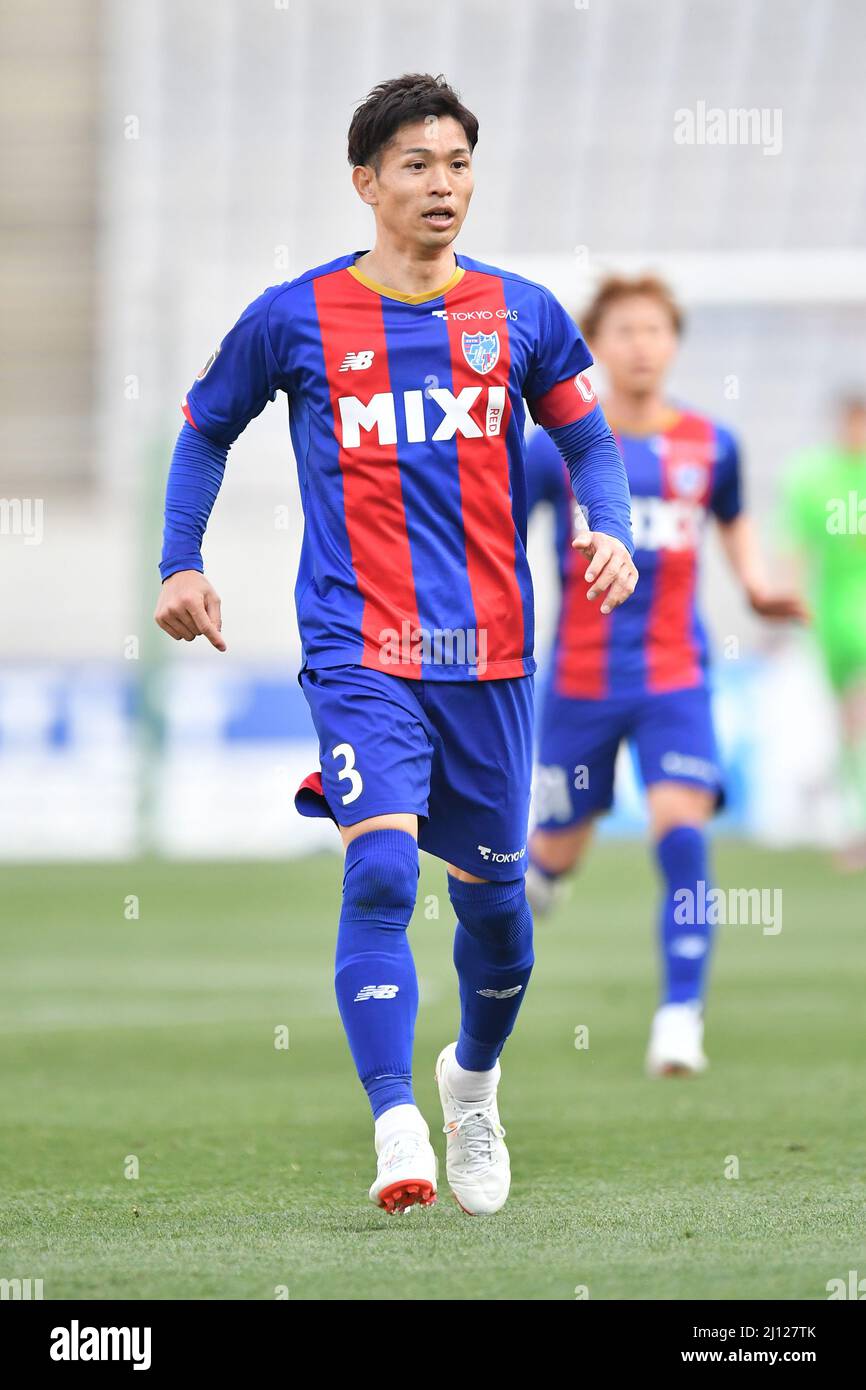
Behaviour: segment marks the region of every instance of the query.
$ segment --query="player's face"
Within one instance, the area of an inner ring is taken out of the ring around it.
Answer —
[[[474,185],[470,152],[462,126],[451,117],[430,117],[424,120],[401,127],[392,141],[381,153],[378,173],[373,168],[355,169],[355,185],[361,197],[373,207],[378,228],[404,248],[433,252],[447,246],[455,239],[465,218]]]
[[[856,406],[850,406],[843,414],[841,436],[843,447],[852,453],[859,454],[866,453],[866,409]]]
[[[612,303],[604,312],[591,347],[593,354],[606,370],[613,391],[637,395],[651,394],[660,390],[677,349],[678,339],[670,315],[665,307],[652,297],[637,295]]]

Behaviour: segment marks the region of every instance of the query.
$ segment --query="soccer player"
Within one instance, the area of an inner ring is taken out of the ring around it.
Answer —
[[[837,866],[845,871],[866,870],[866,397],[852,396],[839,403],[836,441],[824,447],[805,451],[795,459],[785,483],[784,522],[788,540],[802,558],[812,597],[815,635],[837,706],[842,739],[841,769],[845,798],[845,842],[837,857]]]
[[[380,83],[353,115],[348,142],[354,189],[375,216],[373,249],[346,254],[266,291],[247,308],[189,391],[169,474],[158,624],[179,641],[202,634],[223,651],[219,599],[204,574],[199,546],[233,440],[280,390],[285,392],[306,518],[295,596],[303,653],[301,682],[320,741],[320,769],[298,790],[298,809],[335,819],[345,847],[342,907],[336,945],[336,994],[348,1044],[373,1112],[377,1173],[369,1197],[390,1212],[436,1199],[437,1162],[412,1089],[412,1056],[418,989],[407,932],[417,893],[419,845],[447,864],[448,891],[457,919],[454,947],[461,1011],[459,1038],[442,1049],[436,1067],[447,1137],[447,1175],[453,1194],[468,1213],[496,1212],[509,1194],[510,1168],[497,1102],[501,1050],[513,1028],[533,966],[532,921],[524,886],[533,729],[533,596],[525,548],[526,500],[523,399],[563,452],[593,527],[582,539],[597,607],[615,610],[634,589],[628,489],[622,459],[583,371],[593,359],[562,305],[542,286],[453,252],[472,194],[478,122],[443,78],[415,74]]]
[[[707,679],[707,638],[695,602],[701,532],[708,513],[716,518],[728,562],[754,612],[773,619],[804,617],[802,606],[794,595],[771,593],[764,578],[759,543],[742,505],[737,445],[728,431],[705,416],[670,401],[664,388],[682,327],[681,312],[667,287],[654,277],[608,279],[600,287],[583,320],[588,341],[608,377],[609,393],[603,405],[625,461],[631,491],[636,563],[641,577],[634,599],[605,622],[597,605],[587,603],[580,554],[571,547],[573,503],[565,486],[561,457],[541,430],[528,443],[529,508],[544,497],[554,504],[563,596],[539,735],[535,828],[530,839],[527,893],[536,913],[552,905],[558,881],[583,859],[596,821],[612,805],[615,760],[622,741],[631,743],[642,773],[663,896],[659,925],[663,980],[661,1002],[653,1021],[646,1065],[650,1075],[700,1072],[706,1065],[703,1044],[703,1007],[710,936],[699,887],[709,876],[706,826],[723,796]]]

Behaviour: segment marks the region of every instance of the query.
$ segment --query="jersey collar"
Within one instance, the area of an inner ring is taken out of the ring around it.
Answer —
[[[636,439],[649,439],[656,436],[670,433],[678,426],[683,416],[683,412],[674,406],[666,406],[653,422],[651,427],[643,431],[627,430],[622,428],[608,414],[606,417],[611,430],[622,437]]]
[[[421,304],[440,298],[454,287],[464,277],[465,269],[458,264],[453,274],[445,284],[431,291],[418,294],[410,294],[399,292],[389,287],[382,285],[366,276],[353,262],[345,267],[351,275],[361,284],[370,290],[386,298],[408,304]],[[362,251],[354,254],[356,258],[366,253]]]

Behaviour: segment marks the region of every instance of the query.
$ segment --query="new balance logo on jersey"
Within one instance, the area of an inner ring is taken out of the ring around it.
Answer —
[[[516,986],[501,990],[488,988],[476,990],[476,993],[482,997],[500,999],[507,999],[515,996],[523,989],[521,984]]]
[[[524,857],[526,850],[525,844],[519,851],[507,853],[493,851],[490,847],[478,844],[476,848],[484,860],[493,863],[511,863],[516,862]]]
[[[363,350],[358,352],[349,351],[345,356],[339,368],[340,373],[352,370],[365,370],[371,367],[374,357],[374,350]]]
[[[399,986],[392,984],[386,984],[382,985],[368,985],[361,988],[356,995],[354,1002],[362,1002],[369,999],[391,999],[395,997],[399,991]]]
[[[426,390],[407,390],[402,393],[401,436],[408,443],[425,442],[428,438],[428,417],[431,401],[438,413],[436,425],[430,438],[435,442],[451,440],[457,434],[469,439],[500,434],[506,409],[507,395],[505,386],[479,386],[465,386],[456,396],[447,388],[431,387]],[[338,399],[342,429],[342,445],[346,450],[361,446],[361,433],[376,435],[379,445],[395,445],[398,441],[398,421],[394,393],[375,393],[366,403],[356,396],[343,396]],[[484,425],[470,411],[484,397],[479,413]]]

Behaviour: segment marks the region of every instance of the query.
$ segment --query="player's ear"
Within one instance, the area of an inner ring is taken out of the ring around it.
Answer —
[[[376,194],[376,176],[372,166],[354,166],[352,173],[352,181],[357,193],[366,204],[373,205],[378,201]]]

